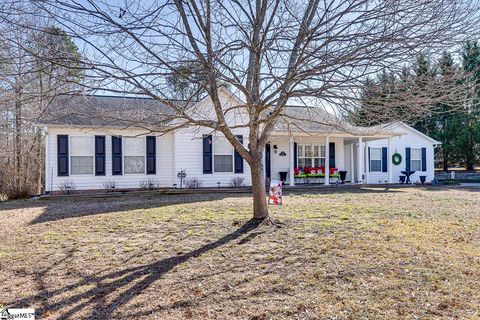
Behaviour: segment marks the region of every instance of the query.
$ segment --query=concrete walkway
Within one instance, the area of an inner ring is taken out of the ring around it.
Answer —
[[[480,183],[460,183],[460,185],[458,186],[463,187],[467,187],[480,188]]]

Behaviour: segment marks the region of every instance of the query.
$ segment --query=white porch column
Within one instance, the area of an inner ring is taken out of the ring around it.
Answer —
[[[350,168],[351,172],[350,173],[351,179],[351,183],[355,183],[356,179],[355,178],[355,173],[354,166],[355,168],[354,161],[354,145],[352,142],[350,145]]]
[[[363,182],[362,176],[363,174],[364,166],[364,162],[363,141],[362,137],[359,137],[358,140],[357,163],[357,168],[358,180],[356,181]]]
[[[368,145],[368,141],[366,141],[365,144],[365,178],[365,183],[369,183],[369,167],[370,165],[369,160]]]
[[[388,138],[388,144],[387,151],[388,149],[387,156],[387,164],[388,178],[388,182],[389,184],[393,183],[393,172],[392,167],[393,165],[391,161],[392,157],[392,138]]]
[[[330,173],[329,160],[330,155],[329,152],[329,136],[326,136],[325,139],[325,178],[325,185],[329,185],[329,171]],[[319,151],[320,153],[320,150]]]
[[[294,140],[292,136],[290,136],[289,139],[289,184],[290,186],[294,186]]]

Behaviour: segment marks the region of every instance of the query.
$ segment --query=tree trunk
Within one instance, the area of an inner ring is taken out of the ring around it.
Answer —
[[[253,215],[254,219],[264,219],[268,217],[268,209],[266,195],[265,179],[263,163],[261,156],[260,159],[256,159],[250,164],[251,172],[252,183],[253,203]]]
[[[448,161],[444,159],[443,162],[443,171],[448,171]]]
[[[443,171],[448,171],[448,158],[447,151],[446,153],[444,148],[443,153]]]
[[[22,166],[22,114],[21,89],[17,83],[15,86],[15,176],[14,180],[15,182],[15,186],[18,190],[20,189],[19,182],[21,181],[20,174]]]

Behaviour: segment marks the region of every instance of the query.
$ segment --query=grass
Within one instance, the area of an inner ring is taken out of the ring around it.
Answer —
[[[438,188],[361,189],[333,192],[290,193],[285,197],[283,206],[270,208],[277,226],[248,222],[251,216],[251,198],[247,195],[135,195],[107,198],[8,202],[0,205],[0,305],[36,308],[40,320],[46,311],[50,319],[320,319],[473,319],[480,318],[480,189]]]

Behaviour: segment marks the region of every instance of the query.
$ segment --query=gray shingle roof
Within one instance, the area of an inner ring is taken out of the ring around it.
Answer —
[[[80,126],[93,127],[106,127],[104,126],[116,127],[131,126],[136,123],[141,127],[154,125],[161,121],[169,112],[170,108],[158,101],[146,98],[106,96],[86,95],[62,95],[54,98],[50,104],[45,110],[36,123],[44,125]]]
[[[158,101],[148,98],[91,95],[62,95],[56,97],[46,109],[37,122],[40,125],[48,125],[94,127],[124,127],[159,128],[162,122],[172,114],[172,108]],[[342,132],[357,135],[366,135],[386,131],[384,127],[366,128],[354,126],[322,109],[303,106],[287,106],[274,131],[281,132],[331,133]]]

